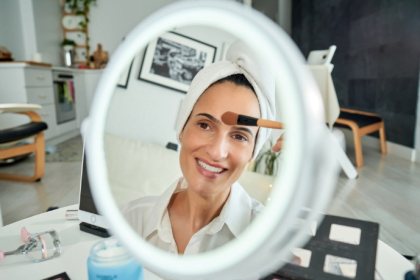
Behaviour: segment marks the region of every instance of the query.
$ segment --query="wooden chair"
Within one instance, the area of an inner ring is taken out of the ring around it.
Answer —
[[[35,152],[35,168],[33,176],[27,176],[4,173],[0,173],[0,179],[29,182],[40,181],[44,174],[45,162],[45,150],[44,131],[48,128],[46,123],[42,122],[41,117],[32,110],[37,110],[43,108],[39,105],[31,104],[0,104],[0,114],[5,113],[14,113],[27,115],[30,118],[31,122],[12,128],[0,130],[0,155],[0,159],[5,159],[34,152]],[[7,147],[9,146],[34,137],[34,142],[28,144],[17,146]]]
[[[338,127],[350,127],[353,133],[355,150],[356,159],[356,163],[357,167],[363,166],[363,158],[361,140],[361,136],[369,134],[376,131],[379,131],[382,155],[387,153],[386,140],[384,122],[382,118],[377,114],[354,110],[348,109],[340,108],[340,113],[339,117],[334,125]]]

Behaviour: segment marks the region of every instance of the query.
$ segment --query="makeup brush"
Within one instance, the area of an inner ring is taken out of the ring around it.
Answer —
[[[283,123],[275,121],[260,119],[244,115],[242,115],[232,112],[228,111],[223,114],[221,118],[224,123],[228,125],[236,125],[255,126],[268,128],[279,129],[283,129]]]

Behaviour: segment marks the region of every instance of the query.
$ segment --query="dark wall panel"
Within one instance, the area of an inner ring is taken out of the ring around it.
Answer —
[[[410,147],[414,147],[414,142],[420,57],[420,0],[413,0],[293,0],[292,17],[292,37],[306,58],[311,50],[327,49],[331,45],[337,45],[337,50],[332,62],[335,66],[332,74],[339,101],[341,107],[376,113],[380,114],[385,120],[387,140]]]

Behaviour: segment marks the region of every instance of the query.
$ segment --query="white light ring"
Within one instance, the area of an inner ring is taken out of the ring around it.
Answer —
[[[304,81],[314,84],[307,69],[302,66],[294,65],[295,69],[289,68],[285,61],[303,62],[296,48],[284,32],[282,33],[260,15],[237,4],[217,1],[207,2],[180,2],[170,5],[147,18],[129,34],[124,42],[113,55],[102,77],[94,98],[90,118],[90,129],[87,139],[88,165],[94,198],[101,213],[108,218],[114,232],[135,256],[139,258],[143,263],[148,268],[166,275],[170,275],[184,279],[195,279],[202,275],[207,275],[207,278],[219,278],[226,277],[235,266],[241,265],[242,269],[236,275],[250,275],[254,270],[255,262],[249,266],[244,265],[248,257],[263,247],[264,239],[272,235],[281,223],[276,218],[266,215],[255,221],[255,225],[265,226],[259,240],[242,247],[239,240],[230,243],[226,246],[199,256],[176,258],[160,251],[138,238],[136,234],[122,218],[114,201],[105,174],[107,174],[103,145],[103,135],[108,107],[120,73],[138,51],[139,46],[144,47],[155,35],[158,29],[160,33],[173,27],[194,24],[208,25],[223,29],[224,25],[214,19],[221,15],[227,15],[236,19],[228,18],[233,22],[241,22],[250,28],[247,32],[240,32],[240,38],[246,42],[252,44],[245,36],[255,33],[255,37],[271,40],[263,36],[258,36],[256,27],[259,21],[272,32],[276,33],[274,38],[284,40],[286,52],[280,45],[282,53],[273,61],[281,61],[278,67],[282,71],[277,75],[290,76],[292,69],[300,75]],[[305,131],[311,131],[316,125],[309,127],[304,125],[319,123],[322,115],[307,108],[302,108],[303,100],[297,95],[290,98],[287,104],[295,109],[287,123],[295,128],[287,133],[291,143],[299,143],[292,140],[305,138]],[[285,159],[295,168],[295,173],[307,167],[308,163],[303,160],[303,155],[309,147],[295,145],[287,147],[293,157]],[[287,210],[274,203],[269,203],[267,211],[276,211],[279,215]],[[282,180],[287,185],[300,185],[292,175]],[[249,238],[257,230],[254,226],[243,233],[241,240]],[[229,252],[235,252],[241,255],[243,259],[223,258]],[[299,76],[290,78],[290,92],[298,92],[295,88],[295,79],[300,80]],[[273,201],[281,201],[279,194],[281,189],[275,188],[272,195]],[[321,97],[312,92],[306,94],[316,102],[322,103]],[[213,22],[201,15],[197,17],[199,11],[213,16]],[[297,206],[287,211],[293,213],[298,211]],[[280,57],[285,54],[292,57]],[[280,263],[278,259],[271,262]],[[305,115],[307,109],[310,116]],[[158,263],[165,263],[163,267]],[[281,237],[282,233],[276,233]],[[274,54],[273,45],[271,50]]]

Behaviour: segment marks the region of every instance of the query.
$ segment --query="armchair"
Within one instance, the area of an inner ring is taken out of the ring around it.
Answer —
[[[384,121],[381,116],[377,114],[354,110],[342,108],[340,108],[340,114],[334,126],[345,128],[350,128],[353,133],[356,162],[357,167],[362,167],[364,163],[363,162],[363,155],[362,150],[361,137],[376,131],[379,131],[381,150],[382,154],[386,154],[387,150]]]
[[[43,122],[40,116],[34,111],[43,108],[39,105],[33,104],[0,104],[0,114],[7,113],[13,113],[26,115],[30,118],[31,122],[16,127],[0,130],[0,159],[5,159],[34,152],[35,152],[35,168],[33,176],[18,175],[16,174],[0,173],[0,179],[29,182],[40,181],[44,174],[45,162],[45,148],[44,131],[48,128],[47,124]],[[34,138],[34,142],[28,144],[17,146],[10,146],[23,141],[23,140]]]

